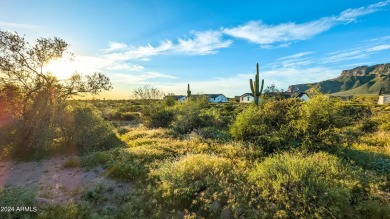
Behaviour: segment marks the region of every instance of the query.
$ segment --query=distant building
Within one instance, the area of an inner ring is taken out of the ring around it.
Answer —
[[[295,97],[301,99],[303,101],[308,101],[309,99],[309,95],[308,94],[304,92],[301,92]]]
[[[302,100],[303,101],[307,101],[309,100],[309,96],[307,93],[303,92],[298,93],[294,92],[273,92],[271,93],[265,93],[263,94],[264,98],[276,99],[277,100],[292,98],[298,98]],[[250,103],[254,101],[254,97],[252,93],[246,93],[240,96],[236,96],[236,101],[242,103]]]
[[[378,104],[386,104],[390,103],[390,88],[381,88],[380,93],[379,91],[379,95]]]
[[[205,97],[210,101],[208,102],[220,103],[224,102],[228,102],[228,98],[225,95],[221,94],[198,94],[196,95],[191,95],[190,99],[191,98],[196,99],[200,97]]]
[[[206,94],[209,98],[209,102],[228,102],[228,98],[225,95],[221,94]]]
[[[168,95],[170,96],[165,96],[164,99],[166,99],[170,98],[180,102],[182,102],[186,101],[187,97],[184,95]]]
[[[246,93],[242,95],[239,97],[239,102],[242,103],[249,103],[254,102],[254,97],[252,93]]]

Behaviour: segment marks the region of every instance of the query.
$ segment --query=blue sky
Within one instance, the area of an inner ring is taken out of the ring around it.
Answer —
[[[239,1],[228,0],[222,1],[143,0],[115,1],[70,0],[25,1],[21,0],[0,0],[0,29],[19,32],[31,41],[40,37],[59,37],[71,44],[70,51],[75,52],[76,58],[72,64],[62,62],[62,67],[57,74],[66,74],[65,70],[70,71],[76,70],[85,74],[98,71],[109,76],[114,86],[114,90],[105,93],[99,97],[118,99],[128,98],[135,88],[148,84],[158,88],[166,93],[185,94],[187,82],[191,84],[192,93],[222,93],[230,97],[244,93],[249,91],[249,79],[254,78],[256,62],[260,63],[260,77],[264,79],[267,86],[273,83],[280,89],[285,89],[292,84],[314,82],[337,77],[343,69],[348,69],[362,65],[370,65],[390,62],[390,1],[322,0],[309,0]]]

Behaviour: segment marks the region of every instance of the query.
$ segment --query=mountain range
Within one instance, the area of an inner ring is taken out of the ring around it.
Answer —
[[[288,92],[307,92],[310,88],[314,88],[321,92],[325,94],[343,95],[366,94],[378,94],[381,88],[390,88],[390,63],[386,64],[379,64],[371,66],[361,66],[348,70],[343,70],[340,76],[336,78],[314,83],[301,84],[291,85],[288,88]]]

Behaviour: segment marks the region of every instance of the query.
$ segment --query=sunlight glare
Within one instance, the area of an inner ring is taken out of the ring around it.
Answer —
[[[56,60],[50,60],[46,67],[47,71],[48,72],[49,72],[54,76],[55,76],[60,80],[62,80],[70,78],[75,71],[74,65],[71,61],[60,59]]]

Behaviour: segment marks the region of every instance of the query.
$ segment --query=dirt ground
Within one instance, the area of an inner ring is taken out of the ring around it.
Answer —
[[[37,201],[43,204],[47,203],[48,204],[65,204],[72,201],[77,202],[81,200],[81,195],[87,190],[99,185],[106,188],[104,196],[111,197],[120,197],[128,194],[131,190],[131,183],[120,182],[110,179],[105,176],[105,171],[102,167],[98,167],[88,170],[86,170],[80,167],[65,168],[64,165],[69,159],[77,159],[77,157],[57,157],[51,159],[33,162],[0,161],[0,188],[7,186],[15,186],[37,190]]]

